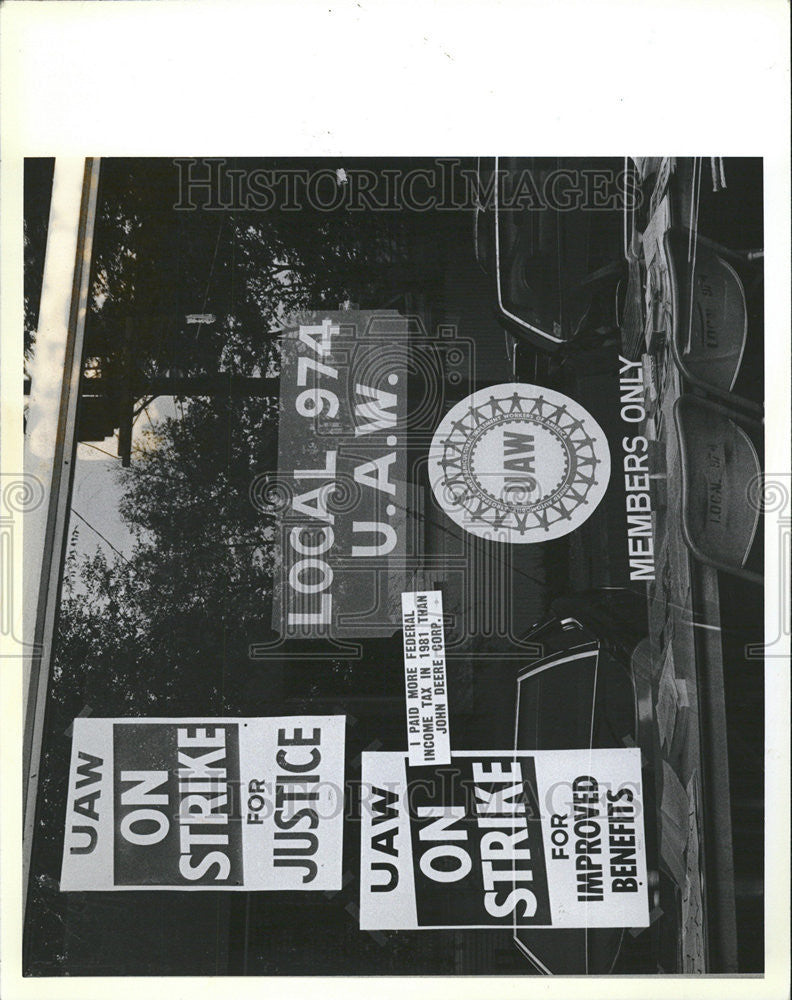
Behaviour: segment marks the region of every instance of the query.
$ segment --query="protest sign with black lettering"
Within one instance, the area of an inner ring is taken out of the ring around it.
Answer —
[[[379,752],[363,754],[361,861],[361,928],[390,929],[505,927],[636,927],[648,925],[648,900],[640,752],[635,749],[608,750],[513,752],[481,751],[453,752],[451,766],[410,767],[407,754]]]
[[[119,889],[332,890],[341,888],[345,716],[311,716],[267,718],[76,719],[74,725],[61,882],[61,889],[81,891]]]
[[[407,592],[402,594],[402,610],[408,745],[410,763],[414,766],[429,764],[450,764],[450,743],[442,595],[441,591]]]

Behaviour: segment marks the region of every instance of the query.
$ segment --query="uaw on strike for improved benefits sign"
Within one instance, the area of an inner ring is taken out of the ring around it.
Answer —
[[[214,719],[78,719],[74,721],[61,884],[61,890],[157,889],[162,890],[337,890],[341,888],[345,716]]]
[[[410,767],[405,753],[364,752],[362,772],[361,889],[360,924],[364,930],[393,929],[505,927],[640,927],[649,923],[640,751],[633,749],[518,752],[453,752],[450,766]]]

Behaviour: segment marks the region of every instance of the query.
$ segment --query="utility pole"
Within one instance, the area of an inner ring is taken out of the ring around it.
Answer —
[[[135,320],[127,317],[117,354],[118,370],[111,375],[91,376],[83,373],[80,394],[81,411],[78,432],[80,441],[101,440],[111,435],[118,429],[118,454],[124,467],[131,465],[132,433],[137,401],[161,396],[208,397],[234,399],[274,397],[273,378],[264,376],[241,376],[226,372],[213,374],[185,375],[181,374],[147,375],[135,371],[133,366],[135,333]],[[190,314],[185,317],[187,324],[209,325],[215,321],[213,314]]]

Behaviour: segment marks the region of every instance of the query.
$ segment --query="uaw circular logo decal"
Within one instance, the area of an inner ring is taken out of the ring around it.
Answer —
[[[486,539],[514,543],[535,543],[551,540],[574,531],[592,514],[604,496],[610,476],[610,455],[605,434],[588,412],[575,401],[551,389],[519,383],[507,383],[479,390],[451,408],[435,432],[429,454],[430,479],[435,497],[447,514],[467,531]]]

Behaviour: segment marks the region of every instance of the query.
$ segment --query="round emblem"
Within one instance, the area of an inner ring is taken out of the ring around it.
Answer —
[[[478,537],[512,543],[536,543],[558,538],[576,529],[592,514],[604,496],[610,476],[610,456],[606,436],[588,412],[575,401],[554,390],[520,383],[507,383],[478,390],[449,410],[434,434],[429,456],[430,483],[438,503],[457,524]]]

